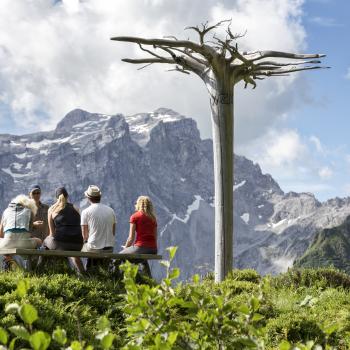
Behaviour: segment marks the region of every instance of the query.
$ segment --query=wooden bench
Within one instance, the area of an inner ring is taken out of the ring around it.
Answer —
[[[104,252],[97,252],[99,253],[91,252],[73,251],[51,250],[25,249],[21,248],[11,248],[7,249],[0,249],[0,255],[4,255],[11,256],[16,255],[30,257],[36,256],[65,258],[76,257],[85,258],[100,259],[123,260],[128,260],[132,262],[143,263],[149,267],[146,272],[151,278],[151,272],[148,264],[148,260],[161,260],[163,256],[152,254],[124,254]],[[30,265],[28,268],[30,271]],[[25,267],[19,266],[23,268]]]

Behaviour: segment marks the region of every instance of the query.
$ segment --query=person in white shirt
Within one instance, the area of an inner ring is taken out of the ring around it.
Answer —
[[[90,206],[82,211],[81,216],[81,224],[84,243],[82,251],[87,252],[104,252],[108,251],[113,252],[115,241],[116,218],[114,210],[110,207],[101,203],[100,203],[102,194],[99,188],[94,185],[90,185],[84,194],[90,202]]]

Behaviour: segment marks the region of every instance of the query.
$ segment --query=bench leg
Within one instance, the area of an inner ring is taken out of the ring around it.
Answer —
[[[146,260],[147,261],[143,261],[141,264],[143,267],[144,274],[150,278],[152,278],[151,271],[148,261]]]

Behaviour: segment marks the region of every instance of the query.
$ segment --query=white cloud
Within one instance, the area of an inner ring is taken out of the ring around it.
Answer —
[[[325,154],[325,151],[323,146],[319,138],[313,135],[309,138],[309,139],[311,143],[313,143],[317,151],[322,154]]]
[[[301,165],[308,151],[307,147],[302,141],[300,136],[296,130],[277,130],[271,129],[269,132],[246,147],[238,147],[238,151],[249,155],[247,156],[255,160],[265,169],[272,169],[268,171],[275,169],[280,169],[288,167],[298,169],[303,172],[305,171]]]
[[[318,173],[320,178],[324,180],[330,179],[333,175],[333,171],[327,166],[320,168]]]
[[[310,22],[311,22],[323,27],[338,27],[343,26],[342,24],[337,22],[336,19],[327,17],[312,17],[311,19],[310,17]]]
[[[338,168],[339,162],[337,159],[339,153],[325,148],[319,138],[315,136],[307,137],[302,137],[297,130],[286,129],[282,130],[272,129],[269,132],[254,141],[244,145],[239,145],[236,149],[238,154],[243,154],[257,163],[261,166],[263,173],[269,173],[276,179],[281,187],[283,191],[308,192],[315,193],[318,198],[324,199],[328,198],[336,193],[342,195],[342,189],[335,187],[331,180],[342,175]],[[347,159],[350,163],[350,154]],[[327,158],[323,157],[327,152]],[[323,164],[327,160],[328,165]]]
[[[138,71],[135,66],[121,62],[122,57],[140,57],[143,53],[131,44],[112,42],[108,38],[118,35],[140,35],[147,37],[170,35],[185,37],[192,34],[182,31],[185,26],[198,24],[207,20],[214,22],[232,17],[233,32],[248,32],[239,42],[240,48],[249,50],[266,49],[297,51],[305,49],[305,33],[301,20],[303,0],[237,0],[233,1],[197,0],[190,1],[146,0],[115,1],[111,0],[66,0],[56,3],[45,0],[30,1],[12,0],[1,0],[0,5],[0,102],[8,108],[15,123],[28,126],[28,130],[52,128],[71,109],[78,107],[91,111],[113,114],[119,112],[127,114],[153,110],[160,106],[167,106],[196,119],[204,137],[211,136],[209,100],[204,85],[199,79],[165,71],[168,67],[156,66]],[[256,138],[277,121],[286,117],[305,92],[303,82],[295,77],[275,78],[259,84],[256,90],[243,90],[241,85],[236,88],[236,128],[239,132],[236,137],[238,144]]]

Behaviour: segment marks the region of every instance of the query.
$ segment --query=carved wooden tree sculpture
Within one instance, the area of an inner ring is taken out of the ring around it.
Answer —
[[[149,39],[137,37],[122,36],[110,38],[116,41],[135,43],[146,53],[148,57],[139,59],[121,59],[125,62],[144,65],[140,69],[152,64],[169,64],[174,66],[173,70],[188,74],[192,72],[199,76],[205,84],[209,93],[210,99],[213,139],[215,190],[215,281],[222,281],[233,266],[233,137],[234,119],[233,115],[234,85],[243,80],[246,88],[249,83],[255,88],[256,81],[272,76],[284,76],[297,71],[325,68],[315,65],[321,62],[313,59],[326,56],[319,54],[297,54],[273,51],[240,52],[235,41],[243,35],[234,35],[228,25],[225,38],[219,38],[214,34],[207,40],[208,33],[228,21],[222,21],[214,25],[210,26],[206,23],[199,26],[185,28],[197,31],[199,38],[199,43],[188,40],[179,40],[175,37],[166,37],[162,39]],[[282,59],[290,59],[286,62]]]

